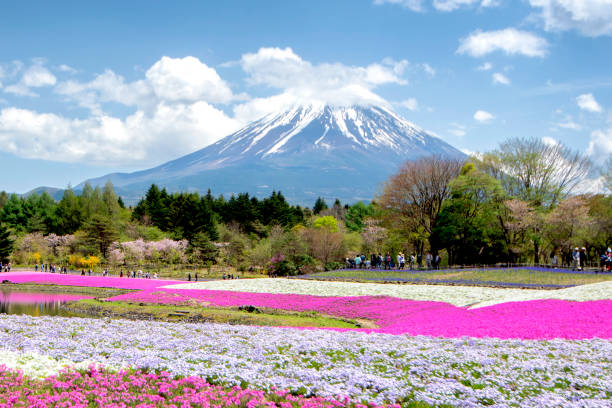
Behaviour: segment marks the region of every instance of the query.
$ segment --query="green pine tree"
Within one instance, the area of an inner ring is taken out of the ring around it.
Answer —
[[[0,224],[0,262],[4,262],[8,261],[13,249],[13,240],[10,238],[10,234],[8,230],[4,225]]]

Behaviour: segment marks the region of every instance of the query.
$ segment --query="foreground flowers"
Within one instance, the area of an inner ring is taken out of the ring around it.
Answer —
[[[609,407],[611,401],[612,379],[610,368],[611,340],[572,341],[564,340],[540,341],[481,339],[448,339],[316,330],[301,330],[209,324],[180,324],[134,321],[63,318],[34,318],[26,316],[0,316],[0,346],[16,353],[34,353],[75,362],[94,361],[113,367],[131,366],[168,371],[174,375],[197,376],[229,386],[238,385],[267,390],[274,387],[329,397],[350,395],[353,400],[366,400],[380,403],[413,400],[433,404],[519,406],[523,407],[570,406]],[[4,354],[0,351],[0,365]]]
[[[92,365],[88,370],[74,371],[63,371],[58,375],[39,380],[30,378],[0,365],[0,406],[7,407],[17,406],[54,407],[58,406],[139,407],[278,407],[304,407],[313,408],[336,407],[367,407],[376,408],[375,404],[368,405],[356,404],[347,399],[339,400],[330,398],[294,396],[286,391],[278,390],[271,390],[267,392],[236,387],[230,389],[209,384],[204,379],[197,377],[175,378],[166,372],[157,373],[149,373],[138,370],[129,370],[117,372],[109,372]]]

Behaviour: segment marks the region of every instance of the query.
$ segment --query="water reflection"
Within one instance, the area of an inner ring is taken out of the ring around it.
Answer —
[[[33,316],[72,316],[74,315],[64,310],[59,306],[67,302],[92,297],[69,294],[45,293],[21,292],[14,291],[3,287],[0,291],[0,313],[13,314],[25,314]]]

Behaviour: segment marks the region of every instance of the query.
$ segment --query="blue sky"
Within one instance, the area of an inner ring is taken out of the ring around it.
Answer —
[[[336,104],[385,104],[418,125],[464,151],[487,151],[512,136],[537,136],[551,143],[560,142],[591,155],[597,163],[612,155],[612,0],[465,0],[227,1],[219,2],[103,2],[4,2],[0,9],[0,190],[23,192],[40,185],[61,187],[110,172],[148,168],[205,146],[266,113],[315,100]]]

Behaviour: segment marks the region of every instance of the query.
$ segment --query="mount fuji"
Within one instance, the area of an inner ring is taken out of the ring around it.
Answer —
[[[138,200],[153,182],[172,191],[195,191],[204,193],[210,188],[213,194],[229,195],[244,192],[257,196],[268,196],[273,190],[282,191],[289,201],[295,204],[311,205],[318,196],[350,203],[360,200],[371,200],[382,183],[406,161],[430,155],[437,155],[453,158],[464,158],[465,154],[433,135],[421,129],[385,107],[377,106],[336,107],[315,104],[295,107],[279,114],[271,114],[200,150],[150,169],[131,173],[116,173],[89,180],[92,185],[102,185],[109,179],[127,202]]]

